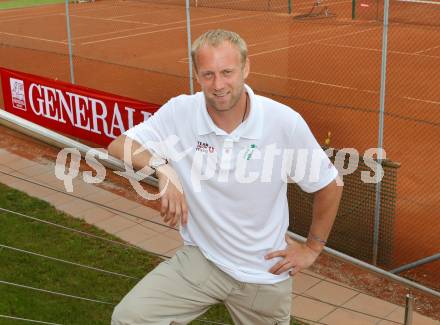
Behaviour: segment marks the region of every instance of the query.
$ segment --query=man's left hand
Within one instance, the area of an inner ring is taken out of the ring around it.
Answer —
[[[269,272],[278,275],[290,270],[289,275],[294,276],[298,272],[303,269],[310,267],[315,261],[319,255],[319,253],[308,246],[304,243],[304,244],[299,243],[293,240],[286,234],[286,241],[288,245],[285,250],[275,251],[270,253],[265,256],[266,259],[271,259],[277,257],[283,258],[269,270]]]

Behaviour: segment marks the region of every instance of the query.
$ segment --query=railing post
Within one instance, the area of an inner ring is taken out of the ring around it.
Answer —
[[[352,0],[352,20],[356,19],[356,8],[357,2],[356,0]]]
[[[405,312],[404,325],[412,325],[413,317],[413,310],[414,298],[410,293],[406,295],[406,301]]]

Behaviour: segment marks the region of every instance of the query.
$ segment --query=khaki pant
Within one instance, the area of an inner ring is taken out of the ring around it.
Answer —
[[[212,305],[223,302],[228,310],[235,324],[244,325],[272,325],[277,324],[286,325],[290,324],[291,292],[291,278],[276,284],[252,284],[239,282],[220,270],[211,262],[205,258],[197,247],[189,246],[183,246],[172,259],[163,262],[139,282],[123,299],[116,307],[112,316],[112,325],[121,325],[152,324],[156,325],[187,324],[207,311]]]

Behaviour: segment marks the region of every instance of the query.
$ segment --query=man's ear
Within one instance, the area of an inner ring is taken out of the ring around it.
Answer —
[[[192,59],[192,65],[195,77],[197,82],[200,84],[200,80],[198,75],[198,71],[196,62],[194,62],[198,59],[195,57],[193,58]]]
[[[194,68],[194,74],[197,82],[200,84],[200,82],[197,70],[198,69]]]
[[[248,76],[250,71],[250,62],[249,58],[246,58],[246,60],[243,70],[243,79],[247,79]]]

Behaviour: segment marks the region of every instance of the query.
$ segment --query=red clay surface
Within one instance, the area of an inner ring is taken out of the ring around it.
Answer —
[[[382,36],[381,23],[349,20],[351,1],[332,1],[326,3],[337,17],[311,20],[297,20],[286,14],[257,11],[234,11],[222,9],[196,8],[191,9],[192,35],[196,36],[208,29],[220,27],[237,31],[248,41],[252,73],[248,81],[257,93],[275,98],[293,107],[305,117],[320,142],[325,139],[328,131],[332,132],[332,146],[338,148],[353,147],[362,152],[368,148],[377,146],[377,142]],[[440,156],[437,144],[440,133],[440,27],[419,25],[391,24],[389,30],[387,87],[384,146],[388,158],[401,164],[398,174],[397,199],[394,240],[394,265],[398,266],[439,252],[440,244],[440,224],[438,220],[440,208],[440,173],[438,167]],[[70,6],[76,83],[82,85],[156,103],[162,103],[172,96],[189,91],[185,11],[184,7],[168,5],[156,5],[138,1],[99,1]],[[0,11],[0,66],[69,81],[69,66],[65,15],[63,4],[16,10]],[[437,263],[419,269],[412,276],[438,289],[440,281]],[[302,13],[312,7],[312,1],[297,2],[294,12]]]

